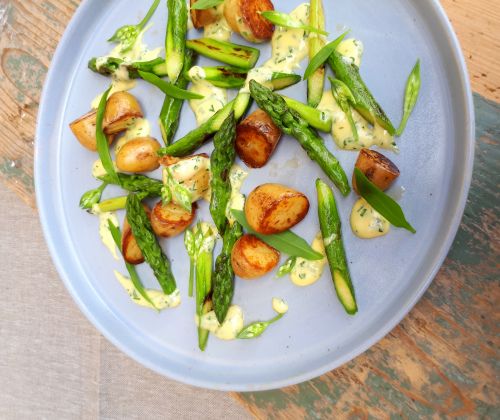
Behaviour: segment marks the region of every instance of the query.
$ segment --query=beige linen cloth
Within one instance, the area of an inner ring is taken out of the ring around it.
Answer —
[[[204,390],[184,385],[158,375],[130,359],[105,339],[80,312],[70,297],[53,266],[41,230],[37,214],[0,183],[0,217],[2,230],[0,243],[1,291],[0,316],[0,419],[42,418],[53,419],[189,419],[193,418],[214,419],[245,419],[251,416],[226,393]]]

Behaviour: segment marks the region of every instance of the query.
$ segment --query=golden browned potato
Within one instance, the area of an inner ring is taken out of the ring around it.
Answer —
[[[192,7],[197,0],[190,0],[190,6],[191,6],[190,10],[191,18],[193,25],[196,29],[200,29],[206,25],[216,22],[219,18],[217,10],[212,7],[208,9],[200,10],[193,9]]]
[[[93,151],[97,151],[96,132],[96,111],[94,110],[84,115],[71,123],[70,124],[70,128],[77,139],[83,146],[89,150]],[[108,145],[112,143],[114,136],[112,135],[108,135]]]
[[[136,265],[140,264],[144,261],[144,257],[139,247],[133,234],[130,226],[126,217],[124,219],[122,230],[122,241],[121,246],[122,250],[122,254],[126,262],[130,264]],[[150,212],[151,213],[150,209],[144,203],[143,206],[147,213],[149,218],[151,217]]]
[[[108,98],[104,115],[103,125],[103,129],[106,134],[114,134],[126,130],[133,122],[137,118],[142,118],[143,116],[142,110],[138,102],[134,96],[128,92],[124,91],[114,93]]]
[[[233,248],[231,255],[231,262],[234,273],[238,276],[245,279],[251,279],[262,276],[272,270],[279,263],[280,254],[277,250],[271,247],[253,235],[246,234],[237,240]]]
[[[161,146],[158,141],[150,137],[141,137],[130,140],[121,147],[116,156],[116,165],[119,170],[127,172],[147,172],[158,168],[159,164],[158,157],[156,152]]]
[[[151,214],[151,224],[154,231],[158,236],[165,237],[171,237],[176,236],[183,232],[193,221],[196,213],[196,204],[192,205],[191,212],[186,211],[184,208],[172,202],[166,205],[165,206],[160,200],[155,206]]]
[[[249,225],[254,231],[264,234],[272,234],[282,232],[292,227],[301,221],[306,215],[309,209],[309,202],[307,198],[303,193],[279,184],[268,183],[259,186],[250,193],[245,203],[245,215]]]
[[[251,42],[261,43],[271,39],[274,31],[274,25],[261,16],[259,12],[274,10],[273,3],[269,0],[226,0],[224,6],[224,15],[231,29],[241,35],[242,37]]]
[[[270,158],[281,137],[281,131],[274,123],[267,113],[260,109],[258,109],[242,121],[237,127],[237,135],[235,144],[238,155],[247,166],[254,168],[259,168],[265,165]]]
[[[399,175],[400,173],[398,168],[392,161],[382,154],[378,152],[364,148],[360,150],[355,166],[363,172],[369,180],[382,190],[388,189]],[[353,174],[352,184],[355,191],[358,193],[354,175]]]

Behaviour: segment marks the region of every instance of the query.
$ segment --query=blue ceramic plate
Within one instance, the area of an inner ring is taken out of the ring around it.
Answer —
[[[81,5],[67,29],[55,54],[45,86],[39,114],[36,145],[36,191],[41,220],[53,259],[66,286],[83,312],[107,338],[129,355],[151,369],[182,382],[214,389],[244,391],[269,389],[294,384],[317,376],[337,367],[363,352],[389,332],[415,304],[431,282],[447,253],[459,225],[469,187],[473,158],[473,109],[466,68],[457,40],[440,5],[435,0],[346,0],[326,1],[327,28],[333,36],[349,27],[353,36],[363,41],[365,50],[361,71],[365,81],[393,121],[399,121],[406,78],[418,57],[422,61],[422,87],[420,99],[404,134],[398,141],[400,154],[388,153],[402,172],[392,191],[406,190],[399,201],[416,230],[416,236],[395,227],[388,236],[372,241],[360,240],[350,233],[348,219],[355,195],[339,199],[339,207],[344,224],[345,244],[359,306],[359,314],[347,316],[336,298],[328,270],[318,282],[308,288],[297,288],[286,278],[276,280],[270,275],[252,283],[237,279],[234,301],[242,306],[247,321],[272,318],[271,297],[285,297],[290,307],[288,314],[258,339],[226,342],[211,337],[204,353],[198,351],[194,317],[194,301],[187,297],[187,260],[181,237],[163,242],[184,300],[179,308],[158,313],[133,305],[113,274],[113,268],[126,273],[122,262],[114,260],[101,243],[98,234],[98,219],[78,208],[80,194],[98,185],[89,172],[96,156],[81,147],[68,129],[68,123],[88,111],[91,100],[108,86],[109,80],[88,70],[85,65],[90,57],[105,54],[110,48],[106,41],[118,26],[138,21],[149,5],[147,1],[115,0],[85,0]],[[245,194],[262,182],[281,182],[304,192],[312,203],[308,217],[293,230],[311,241],[318,229],[314,179],[324,176],[315,164],[310,161],[294,139],[283,138],[269,165],[252,171],[242,190]],[[140,82],[134,90],[152,124],[154,137],[161,138],[155,123],[163,96],[153,87]],[[150,47],[163,46],[166,10],[162,5],[153,19],[154,25],[144,39]],[[325,142],[340,159],[347,173],[351,173],[357,153],[337,150],[330,136],[325,136]],[[178,137],[194,126],[192,111],[185,105]],[[275,8],[288,13],[301,2],[294,0],[275,0]],[[148,287],[156,287],[150,268],[140,266],[140,275]],[[305,84],[289,88],[286,94],[304,100]],[[261,61],[270,56],[270,46],[262,47]],[[201,218],[209,220],[207,205],[202,205]],[[118,194],[118,189],[106,191],[108,196]],[[202,151],[212,150],[209,143]]]

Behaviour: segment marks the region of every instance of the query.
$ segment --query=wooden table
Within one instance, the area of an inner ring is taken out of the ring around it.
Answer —
[[[442,0],[443,4],[459,36],[468,65],[475,100],[476,118],[476,157],[472,185],[464,217],[452,249],[432,285],[423,298],[399,326],[375,346],[348,364],[319,378],[288,388],[267,392],[234,394],[256,417],[281,418],[358,418],[400,416],[407,418],[456,416],[500,418],[500,373],[498,368],[500,311],[499,256],[499,207],[500,71],[500,2],[496,0]],[[33,179],[33,149],[36,118],[41,89],[53,52],[80,0],[1,0],[0,7],[0,177],[11,188],[30,206],[35,206]]]

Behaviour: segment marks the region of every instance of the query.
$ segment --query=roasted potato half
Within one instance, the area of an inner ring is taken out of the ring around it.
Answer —
[[[360,150],[355,166],[355,167],[361,170],[369,180],[382,190],[388,189],[400,174],[399,170],[393,162],[381,153],[364,148]],[[354,175],[353,174],[352,184],[355,191],[358,192]]]
[[[196,211],[196,204],[192,205],[191,213],[187,211],[184,208],[172,202],[164,206],[160,200],[155,206],[151,214],[151,224],[154,231],[158,236],[165,237],[173,237],[178,235],[184,231],[192,222],[194,219]]]
[[[136,118],[142,118],[143,116],[142,110],[138,102],[134,96],[128,92],[124,91],[114,93],[108,98],[104,115],[103,125],[103,129],[106,134],[115,134],[125,130],[131,125]]]
[[[159,160],[156,152],[161,146],[158,141],[150,137],[138,137],[127,142],[121,147],[116,156],[116,163],[117,167],[120,171],[131,172],[148,172],[157,169],[159,166]]]
[[[238,155],[247,166],[254,168],[259,168],[264,166],[269,160],[281,137],[281,130],[275,124],[265,111],[258,109],[242,121],[237,127],[237,135],[235,144]]]
[[[249,225],[254,231],[264,234],[272,234],[282,232],[292,227],[301,221],[306,215],[309,209],[309,202],[307,198],[303,193],[279,184],[268,183],[259,186],[250,193],[245,203],[245,215]]]
[[[248,41],[258,43],[264,42],[272,38],[274,30],[274,25],[270,22],[261,16],[259,12],[274,10],[273,3],[269,0],[226,0],[224,6],[224,15],[231,29],[239,34]]]
[[[197,29],[203,28],[205,26],[215,22],[219,19],[219,15],[217,9],[212,7],[208,9],[200,10],[193,9],[192,7],[196,2],[198,0],[190,0],[190,4],[191,8],[190,9],[191,19],[194,27]]]
[[[140,264],[144,262],[144,257],[139,247],[133,234],[130,226],[126,217],[124,219],[122,230],[122,254],[126,262],[130,264],[136,265]],[[151,212],[149,208],[144,203],[143,206],[147,213],[149,218],[151,216]]]
[[[70,124],[70,128],[77,139],[81,144],[83,146],[89,150],[93,151],[97,151],[96,134],[96,116],[97,112],[94,110],[84,115],[71,123]],[[108,135],[108,145],[112,143],[114,136],[112,135]]]
[[[277,250],[271,247],[253,235],[246,234],[237,240],[233,248],[231,255],[231,262],[234,273],[238,276],[245,279],[251,279],[259,277],[271,271],[279,263],[280,254]]]

